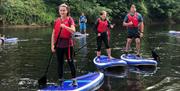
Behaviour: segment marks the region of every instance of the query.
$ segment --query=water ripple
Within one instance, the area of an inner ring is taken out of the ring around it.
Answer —
[[[176,90],[170,90],[170,88],[167,88],[172,86],[173,88],[177,88],[177,86],[174,87],[171,85],[171,86],[167,86],[171,84],[176,83],[176,81],[180,80],[180,78],[177,77],[166,77],[163,80],[158,83],[154,85],[146,88],[147,91],[154,90],[154,89],[160,89],[160,91],[176,91]],[[180,89],[180,86],[178,85],[178,87]],[[166,87],[165,89],[164,87]],[[166,89],[166,90],[165,90]],[[158,90],[159,91],[159,90]]]

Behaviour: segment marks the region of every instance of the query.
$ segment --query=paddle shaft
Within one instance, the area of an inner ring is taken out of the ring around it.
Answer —
[[[160,61],[160,58],[156,51],[155,50],[157,49],[153,48],[153,49],[149,47],[150,51],[151,49],[152,56],[155,60]],[[161,41],[158,45],[159,48],[162,43],[161,44]],[[145,39],[144,38],[140,38],[143,39],[145,42]],[[137,33],[137,35],[138,35],[138,34]]]
[[[94,38],[90,40],[90,42],[85,44],[85,45],[82,46],[73,53],[76,55],[76,53],[80,51],[80,50],[91,42],[95,39],[97,38],[95,36]],[[107,32],[109,30],[106,28],[105,32]],[[114,23],[113,26],[115,25]]]
[[[144,41],[147,41],[142,37],[138,38],[141,39]],[[136,33],[137,36],[141,36],[139,34],[141,33],[137,34],[139,33]],[[152,52],[154,50],[149,47],[149,48]]]
[[[53,55],[54,53],[51,52],[49,59],[49,60],[45,73],[45,75],[47,75],[49,67],[52,61]],[[60,28],[60,33],[59,31],[58,37],[54,45],[54,48],[55,50],[58,43],[58,40],[61,44],[61,40],[59,41],[60,36],[61,34],[62,28]]]
[[[87,43],[82,46],[75,51],[74,54],[75,55],[83,48],[94,40],[96,37],[94,37],[94,38],[90,40],[91,41]]]
[[[163,42],[160,42],[157,47],[160,47],[162,43]],[[153,48],[148,48],[152,51],[155,51],[155,48],[151,49]],[[146,41],[143,37],[139,38],[143,40]],[[138,35],[138,34],[137,33],[137,35]]]

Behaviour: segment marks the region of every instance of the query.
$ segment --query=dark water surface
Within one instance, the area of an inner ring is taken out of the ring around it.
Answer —
[[[33,91],[37,90],[37,81],[43,74],[47,65],[50,52],[50,41],[52,28],[33,28],[29,29],[29,28],[24,29],[20,28],[19,29],[11,28],[0,28],[0,33],[4,34],[8,37],[17,37],[19,42],[10,44],[8,43],[0,47],[0,91]],[[151,53],[150,49],[156,49],[162,60],[158,63],[157,72],[153,74],[145,74],[129,73],[128,78],[124,77],[118,78],[110,76],[105,76],[104,83],[98,91],[180,91],[180,38],[175,37],[168,34],[168,30],[175,30],[180,31],[180,26],[178,25],[166,26],[168,25],[156,25],[152,26],[146,26],[144,37],[141,44],[142,46],[141,50],[144,57],[151,57]],[[92,61],[96,54],[95,52],[96,48],[96,40],[92,40],[95,36],[95,35],[90,28],[87,33],[91,34],[86,38],[76,39],[76,44],[75,46],[76,50],[84,44],[89,43],[89,44],[78,52],[75,58],[76,62],[77,70],[77,75],[79,76],[91,72],[98,71]],[[123,48],[125,47],[126,35],[126,30],[116,26],[111,33],[111,38],[112,56],[118,58],[123,52]],[[49,82],[56,82],[57,78],[56,63],[56,59],[55,57],[49,69],[48,78]],[[65,64],[65,77],[67,79],[71,77],[69,68],[67,64]],[[105,48],[101,53],[106,55]],[[135,49],[135,44],[133,42],[132,49]]]

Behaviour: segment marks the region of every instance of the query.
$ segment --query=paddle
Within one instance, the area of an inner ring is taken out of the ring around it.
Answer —
[[[90,43],[95,39],[97,38],[95,36],[94,38],[90,40],[91,41],[82,46],[74,52],[74,56],[83,48]],[[114,24],[110,25],[112,26],[112,28],[116,25]],[[108,30],[107,28],[105,32],[109,31]]]
[[[155,47],[151,52],[152,53],[152,57],[155,59],[153,60],[160,61],[160,57],[157,53]],[[161,41],[158,46],[159,48],[162,43]]]
[[[160,57],[157,53],[155,49],[156,48],[152,49],[150,48],[152,56],[154,59],[154,60],[159,61],[160,61]],[[160,45],[159,43],[158,48],[162,43],[160,41]],[[145,39],[141,37],[141,40],[142,38],[145,42]],[[137,35],[138,35],[138,34],[137,33]]]
[[[52,51],[49,58],[48,65],[47,66],[44,74],[38,81],[39,86],[46,86],[47,82],[47,75],[49,67],[52,61],[53,55]],[[58,37],[54,45],[55,46],[54,49],[56,49],[56,45],[58,44],[58,40],[60,36],[62,29],[61,27],[60,29],[60,33],[59,31]],[[61,43],[61,39],[59,42]]]
[[[91,41],[85,44],[79,48],[74,52],[74,56],[83,48],[90,43],[95,39],[97,38],[95,36],[94,38],[90,40]]]

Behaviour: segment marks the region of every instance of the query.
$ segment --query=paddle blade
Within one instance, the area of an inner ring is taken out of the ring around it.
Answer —
[[[155,59],[153,60],[160,61],[160,57],[159,56],[154,49],[153,51],[152,49],[152,57]]]
[[[47,83],[47,76],[45,75],[39,79],[38,82],[39,86],[45,86]]]

